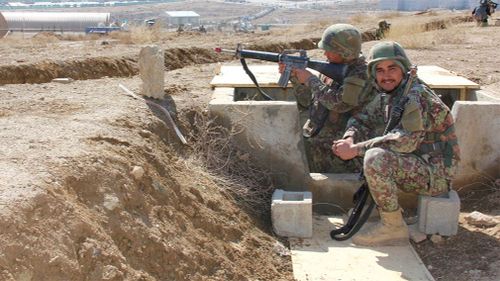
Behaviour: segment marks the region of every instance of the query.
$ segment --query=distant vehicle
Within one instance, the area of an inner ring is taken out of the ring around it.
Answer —
[[[144,19],[144,24],[149,27],[154,26],[156,22],[156,19],[146,19],[145,21]]]
[[[120,31],[123,29],[120,27],[112,26],[114,27],[89,27],[85,28],[85,33],[88,34],[99,34],[104,35],[114,31]]]

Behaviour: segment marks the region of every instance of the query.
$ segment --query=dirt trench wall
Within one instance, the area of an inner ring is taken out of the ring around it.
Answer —
[[[122,77],[133,76],[139,74],[138,61],[138,57],[96,57],[77,60],[70,60],[62,61],[48,60],[32,64],[10,65],[0,66],[0,84],[48,83],[55,78],[71,78],[75,80],[79,80],[96,79],[104,77]],[[231,56],[217,54],[214,50],[203,48],[193,47],[191,48],[174,48],[165,50],[164,54],[165,60],[165,70],[169,71],[185,67],[190,65],[211,63],[235,59]],[[285,49],[311,49],[315,48],[314,39],[306,39],[295,42],[274,44],[254,45],[248,46],[248,49],[252,49],[264,51],[279,52]]]
[[[256,222],[240,208],[233,198],[219,185],[222,180],[214,178],[196,162],[189,162],[183,157],[190,152],[186,146],[176,146],[176,135],[141,101],[122,95],[113,96],[113,107],[101,94],[110,84],[75,81],[72,85],[54,84],[54,91],[35,91],[42,85],[26,85],[31,93],[2,94],[2,108],[8,113],[2,116],[3,127],[0,151],[10,151],[0,162],[0,281],[38,280],[72,280],[76,281],[97,280],[127,281],[196,280],[292,280],[288,257],[280,257],[274,250],[276,239],[256,226]],[[142,176],[132,173],[135,167],[142,167]],[[72,93],[73,87],[79,87],[87,92]],[[33,106],[42,100],[42,106]]]

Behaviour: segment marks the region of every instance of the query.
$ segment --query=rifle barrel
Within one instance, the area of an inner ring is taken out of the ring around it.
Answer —
[[[245,58],[256,59],[274,62],[279,62],[280,56],[281,54],[277,53],[261,51],[256,51],[242,50],[236,49],[238,50],[231,50],[219,48],[215,48],[215,51],[219,53],[223,52],[226,53],[231,53],[235,55],[236,57],[241,58]]]

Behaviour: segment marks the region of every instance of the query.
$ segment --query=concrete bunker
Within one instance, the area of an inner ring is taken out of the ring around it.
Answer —
[[[280,88],[277,84],[279,77],[276,65],[250,65],[251,70],[266,93],[272,97],[273,101],[264,100],[253,83],[239,65],[221,66],[221,71],[213,79],[211,84],[214,88],[212,99],[209,103],[209,110],[225,126],[235,128],[238,133],[235,136],[241,148],[253,154],[259,154],[260,163],[271,171],[277,188],[289,191],[312,191],[314,211],[321,213],[338,213],[338,207],[346,210],[352,206],[352,195],[361,184],[358,178],[358,173],[324,173],[310,169],[302,135],[302,128],[307,116],[299,113],[292,87]],[[457,101],[477,101],[490,100],[498,111],[499,101],[491,98],[479,90],[479,85],[469,80],[451,73],[447,70],[436,66],[419,66],[419,77],[438,93],[450,107]],[[400,200],[403,206],[416,207],[417,203],[417,196],[411,194],[401,193]],[[463,166],[458,170],[466,170]],[[471,157],[481,157],[479,154]],[[466,159],[464,163],[470,162]]]

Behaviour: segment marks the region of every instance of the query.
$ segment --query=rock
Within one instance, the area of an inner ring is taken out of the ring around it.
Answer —
[[[118,207],[120,207],[120,201],[116,196],[108,194],[105,194],[103,205],[107,210],[112,211]]]
[[[430,240],[435,244],[439,244],[443,242],[445,240],[442,238],[443,237],[437,234],[435,234],[431,236]]]
[[[139,63],[140,77],[142,81],[142,95],[158,99],[162,99],[164,96],[164,54],[162,50],[159,46],[154,45],[148,46],[142,48],[139,55]]]
[[[274,252],[280,256],[290,256],[291,254],[290,250],[287,248],[281,243],[277,241],[276,241],[273,247]]]
[[[52,82],[56,83],[67,84],[72,83],[74,80],[71,78],[56,78],[52,79]]]
[[[418,230],[418,225],[414,224],[409,226],[409,231],[410,239],[416,243],[419,243],[427,239],[427,235],[424,233]]]
[[[140,135],[145,138],[147,138],[151,137],[151,132],[147,130],[144,129],[140,131],[139,134]]]
[[[145,173],[144,169],[142,167],[138,166],[135,166],[131,169],[133,170],[129,173],[134,177],[135,180],[141,180]]]
[[[492,227],[496,226],[499,222],[498,221],[495,217],[487,215],[477,211],[475,211],[464,217],[465,220],[470,224],[475,226],[484,227]]]

